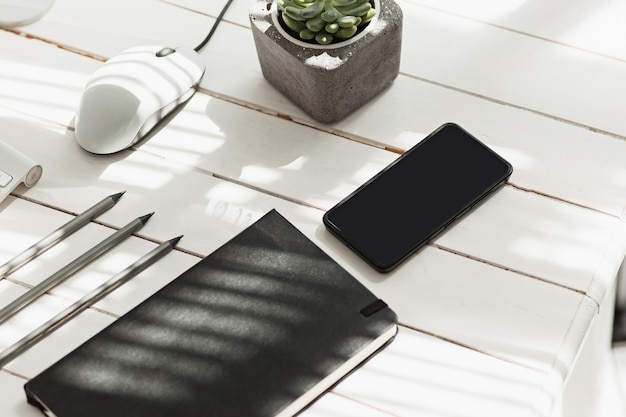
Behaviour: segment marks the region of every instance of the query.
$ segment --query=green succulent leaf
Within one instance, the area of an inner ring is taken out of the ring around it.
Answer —
[[[322,18],[318,16],[318,17],[315,18],[307,21],[306,23],[306,27],[313,32],[318,32],[322,30],[325,27],[326,23]]]
[[[370,3],[366,1],[362,3],[357,3],[351,6],[345,7],[337,7],[338,12],[344,15],[349,16],[361,16],[367,14],[371,7]]]
[[[317,34],[307,29],[306,28],[299,32],[299,34],[300,38],[304,40],[313,40]]]
[[[324,11],[325,0],[318,0],[313,3],[305,8],[301,12],[301,16],[306,19],[311,19],[315,18]]]
[[[315,36],[315,40],[320,44],[322,45],[326,45],[332,43],[333,39],[333,35],[325,32],[320,32]]]
[[[336,33],[339,29],[340,28],[338,24],[336,23],[330,23],[325,26],[325,31],[331,34],[332,34]]]
[[[300,38],[306,40],[313,40],[324,45],[331,43],[336,39],[345,40],[355,35],[359,26],[371,21],[377,12],[372,7],[369,0],[277,0],[279,6],[282,11],[283,20],[290,29],[299,33]]]
[[[305,29],[306,28],[306,24],[304,22],[293,19],[287,15],[284,11],[282,15],[283,20],[288,27],[295,32],[299,32]]]
[[[354,26],[357,24],[357,20],[358,18],[354,16],[345,16],[337,20],[337,24],[341,27],[349,27]]]
[[[362,23],[360,24],[364,24],[370,22],[376,14],[376,10],[372,8],[367,12],[367,14],[363,16],[362,17]]]
[[[333,3],[338,6],[348,6],[352,5],[358,1],[359,0],[332,0],[332,4]]]
[[[328,23],[332,23],[336,21],[339,18],[343,16],[336,9],[332,8],[329,11],[328,9],[320,15],[323,20]]]
[[[336,37],[343,40],[351,38],[357,32],[357,28],[356,26],[352,26],[350,27],[343,27],[338,30],[335,34],[335,38]]]
[[[284,9],[284,13],[292,19],[297,21],[304,22],[308,19],[302,17],[301,13],[302,9],[292,6],[288,6]]]

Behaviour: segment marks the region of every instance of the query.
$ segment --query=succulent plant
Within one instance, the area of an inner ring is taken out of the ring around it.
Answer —
[[[324,45],[349,39],[356,34],[360,26],[364,26],[376,15],[376,11],[371,5],[369,0],[278,0],[279,11],[284,22],[292,31],[296,32],[301,39],[307,41],[314,41],[320,44]]]

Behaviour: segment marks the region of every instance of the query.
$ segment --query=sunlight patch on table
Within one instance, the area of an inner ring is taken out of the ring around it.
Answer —
[[[557,246],[553,244],[548,240],[527,237],[518,239],[512,244],[511,250],[519,254],[527,259],[542,260],[548,260],[552,264],[565,266],[569,269],[581,269],[585,270],[589,268],[589,265],[596,265],[600,263],[600,259],[598,259],[597,253],[593,253],[578,245],[572,244],[567,244],[564,242]]]
[[[0,349],[7,348],[58,313],[68,305],[68,301],[57,298],[44,295],[10,318],[0,326]],[[9,301],[15,299],[26,291],[22,289],[22,292],[18,293],[12,290],[12,296]],[[6,305],[9,303],[5,301],[1,305]]]
[[[446,10],[459,15],[470,16],[484,20],[489,20],[510,14],[523,5],[528,0],[500,0],[496,1],[490,0],[446,0],[442,1],[433,2],[434,7]]]
[[[490,145],[490,148],[494,150],[498,154],[504,158],[514,166],[514,170],[532,170],[536,168],[536,163],[535,158],[528,152],[517,149],[502,146]]]
[[[250,179],[250,182],[263,185],[272,184],[282,179],[283,175],[279,172],[273,169],[257,166],[247,166],[243,168],[242,179]]]
[[[300,156],[291,162],[282,167],[282,169],[290,171],[298,171],[303,169],[306,163],[309,159],[308,157],[304,156]]]
[[[35,242],[39,240],[42,237],[19,232],[5,231],[2,232],[2,237],[0,240],[0,265],[10,260],[14,256],[22,250],[28,248]]]
[[[231,184],[223,183],[219,183],[209,189],[205,195],[206,200],[227,201],[231,203],[246,204],[256,195],[250,190],[243,187],[239,187]]]
[[[158,135],[158,140],[152,141],[151,145],[164,149],[170,154],[176,154],[177,158],[185,162],[197,162],[199,158],[216,151],[223,146],[226,139],[225,135],[220,128],[203,110],[206,105],[206,101],[203,97],[196,95],[187,105],[183,111],[178,114],[166,130],[173,130],[175,133],[168,135],[162,134]]]
[[[132,186],[140,188],[155,190],[162,188],[174,179],[174,175],[170,172],[164,170],[160,170],[156,168],[153,169],[126,164],[116,164],[108,167],[104,170],[100,178],[103,180],[121,184],[127,187]]]
[[[335,394],[331,392],[324,395],[319,399],[303,414],[307,417],[377,417],[392,417],[392,415],[376,409],[368,407],[359,403]]]
[[[626,168],[618,168],[616,167],[612,169],[612,171],[608,174],[610,175],[609,179],[612,183],[623,186],[626,185]]]
[[[588,16],[574,27],[567,33],[563,37],[565,43],[576,44],[581,44],[589,46],[599,45],[606,49],[618,51],[623,50],[624,39],[626,38],[626,2],[620,1],[603,2],[603,7],[599,7],[596,12]]]
[[[128,252],[123,252],[118,246],[115,251],[107,255],[86,267],[77,276],[54,291],[72,300],[77,300],[127,267],[137,260],[138,256]]]
[[[0,103],[14,109],[27,110],[29,114],[49,115],[50,113],[74,111],[79,95],[82,90],[85,81],[83,76],[74,72],[19,63],[12,60],[0,59]]]
[[[260,214],[252,212],[247,206],[253,198],[253,193],[247,189],[228,184],[219,184],[208,191],[205,196],[208,202],[205,208],[205,214],[229,223],[239,225],[248,225]]]
[[[528,411],[551,408],[552,400],[548,395],[538,395],[536,381],[545,374],[519,366],[425,335],[401,329],[396,340],[335,389],[338,393],[399,415],[452,416],[460,409],[465,410],[463,417],[481,417],[487,415],[500,415],[509,417],[534,415]]]

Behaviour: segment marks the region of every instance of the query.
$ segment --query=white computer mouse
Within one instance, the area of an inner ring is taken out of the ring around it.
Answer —
[[[75,133],[77,142],[87,151],[97,154],[110,154],[129,148],[144,138],[160,122],[175,110],[179,110],[193,95],[204,73],[205,68],[196,50],[182,46],[170,47],[159,45],[132,47],[110,59],[94,72],[86,84],[80,101],[75,120]]]

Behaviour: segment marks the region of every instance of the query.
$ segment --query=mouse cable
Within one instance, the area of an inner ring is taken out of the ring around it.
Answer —
[[[215,22],[212,27],[210,31],[205,38],[199,45],[194,48],[195,51],[198,52],[207,44],[213,35],[221,21],[222,21],[225,14],[233,1],[234,0],[227,0],[226,4],[225,4]]]

